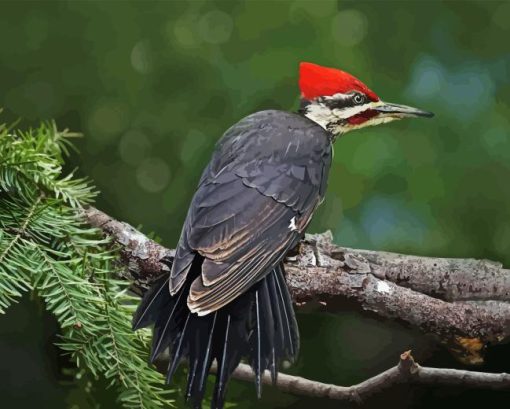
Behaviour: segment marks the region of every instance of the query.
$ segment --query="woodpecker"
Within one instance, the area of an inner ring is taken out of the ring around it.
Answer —
[[[268,369],[274,383],[281,362],[296,360],[299,347],[299,333],[290,295],[285,283],[283,260],[288,251],[296,246],[310,222],[314,212],[324,198],[333,153],[332,146],[337,137],[353,130],[410,117],[432,117],[432,113],[407,106],[385,103],[359,79],[343,71],[302,61],[299,68],[300,108],[297,113],[274,110],[257,112],[244,118],[227,130],[217,144],[211,160],[204,170],[190,205],[173,260],[165,260],[171,272],[160,279],[147,291],[133,318],[134,330],[154,324],[151,362],[167,349],[171,353],[166,382],[170,382],[181,360],[188,363],[186,397],[194,408],[201,408],[211,364],[216,361],[216,375],[211,408],[223,409],[228,379],[241,360],[245,359],[253,367],[257,396],[261,396],[261,376]]]

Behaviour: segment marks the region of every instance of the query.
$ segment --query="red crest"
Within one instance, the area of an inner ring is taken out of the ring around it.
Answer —
[[[333,68],[325,67],[315,64],[307,62],[301,62],[299,70],[299,85],[302,97],[309,100],[313,99],[320,96],[330,96],[339,93],[346,93],[352,91],[359,91],[363,93],[372,101],[379,101],[379,97],[357,78],[343,71]]]

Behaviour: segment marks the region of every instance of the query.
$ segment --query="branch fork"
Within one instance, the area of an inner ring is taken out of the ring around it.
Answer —
[[[466,386],[474,388],[485,388],[497,390],[510,389],[510,375],[503,373],[498,374],[451,369],[423,367],[416,363],[410,350],[401,354],[397,365],[356,385],[348,386],[340,386],[322,383],[295,376],[280,373],[277,378],[276,387],[282,391],[301,396],[325,398],[355,402],[360,404],[369,397],[393,385],[405,383],[418,385],[449,385]],[[250,365],[240,364],[233,374],[234,378],[246,381],[252,381],[255,377]],[[272,385],[270,374],[265,373],[262,378],[263,384]]]

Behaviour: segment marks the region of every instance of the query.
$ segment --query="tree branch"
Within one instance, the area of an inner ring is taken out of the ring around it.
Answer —
[[[299,307],[311,302],[317,302],[327,309],[334,309],[336,300],[349,298],[365,309],[386,318],[396,318],[429,333],[437,335],[465,363],[482,363],[483,359],[481,354],[485,344],[500,342],[510,336],[510,304],[505,302],[509,300],[510,286],[509,271],[502,268],[500,264],[484,260],[421,257],[340,247],[333,244],[331,233],[307,235],[295,253],[286,259],[287,284],[295,302]],[[303,396],[320,397],[358,402],[371,395],[394,384],[405,382],[415,384],[442,384],[495,389],[510,389],[510,375],[423,367],[419,366],[408,351],[402,354],[397,365],[359,384],[348,387],[325,384],[300,377],[279,373],[276,386],[283,391]],[[159,261],[163,258],[172,258],[175,252],[160,245],[127,224],[114,219],[97,209],[91,207],[84,210],[84,217],[89,224],[100,229],[120,246],[121,260],[127,267],[128,279],[133,281],[135,290],[142,293],[150,282],[168,270],[167,266]],[[253,372],[248,365],[240,364],[233,374],[236,379],[253,380]],[[263,377],[264,384],[272,384],[270,377],[266,372]]]
[[[404,383],[426,385],[451,385],[462,386],[471,388],[504,389],[510,389],[510,375],[505,373],[498,374],[461,370],[423,367],[417,364],[409,351],[402,353],[397,365],[381,373],[358,384],[348,387],[322,383],[295,376],[279,373],[276,385],[280,390],[296,395],[312,397],[317,397],[351,401],[360,403],[368,397],[397,383]],[[233,377],[240,380],[251,381],[255,378],[250,365],[242,364],[233,372]],[[265,373],[261,379],[264,384],[272,385],[270,374]]]
[[[393,253],[351,249],[333,245],[331,233],[305,236],[295,254],[285,260],[287,285],[298,307],[308,303],[318,304],[328,310],[334,311],[339,300],[351,299],[362,308],[385,318],[398,319],[427,333],[435,334],[465,363],[481,363],[483,348],[487,343],[499,343],[510,336],[510,304],[500,301],[509,299],[510,289],[510,270],[501,269],[501,265],[486,260],[436,258],[411,256]],[[130,279],[134,281],[134,286],[140,293],[149,282],[169,269],[160,261],[164,257],[173,257],[174,252],[153,241],[129,225],[116,220],[97,209],[91,207],[83,211],[86,219],[92,226],[100,228],[121,247],[121,259],[129,268]]]

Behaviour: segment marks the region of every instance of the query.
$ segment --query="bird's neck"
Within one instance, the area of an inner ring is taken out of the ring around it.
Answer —
[[[324,104],[319,102],[312,102],[305,100],[301,100],[301,104],[298,113],[304,116],[317,124],[327,131],[331,136],[331,140],[333,141],[345,132],[343,125],[345,121],[334,114],[333,110]]]

